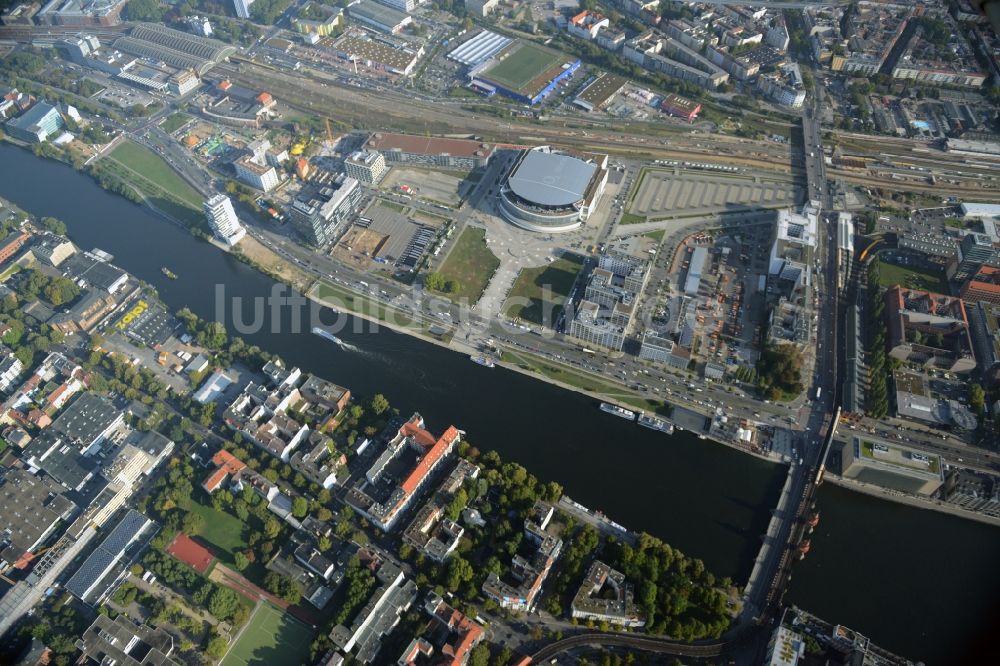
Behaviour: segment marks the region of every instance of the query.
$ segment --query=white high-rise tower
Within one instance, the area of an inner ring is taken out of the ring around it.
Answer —
[[[235,245],[245,234],[245,230],[238,219],[229,197],[222,194],[218,194],[207,200],[204,204],[204,209],[208,223],[214,234],[218,239],[229,245]]]

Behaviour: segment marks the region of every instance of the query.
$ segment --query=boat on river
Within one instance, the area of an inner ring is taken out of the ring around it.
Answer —
[[[672,434],[674,431],[674,426],[665,420],[652,416],[641,414],[638,419],[638,424],[641,426],[668,434]]]
[[[632,411],[610,403],[602,402],[600,405],[600,409],[605,412],[628,420],[633,421],[636,419],[636,413]]]

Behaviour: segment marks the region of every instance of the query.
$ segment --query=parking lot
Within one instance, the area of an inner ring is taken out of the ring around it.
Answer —
[[[712,175],[690,172],[677,168],[669,170],[657,169],[647,169],[642,173],[638,187],[630,202],[629,213],[653,219],[685,216],[691,214],[722,212],[741,207],[778,207],[794,205],[803,197],[803,191],[791,182],[738,175]]]
[[[414,268],[437,236],[438,232],[434,227],[414,221],[405,214],[406,209],[398,204],[376,200],[351,227],[347,229],[330,253],[337,260],[347,262],[361,269],[367,269],[374,263],[407,268]],[[403,208],[400,212],[396,207]]]
[[[440,203],[449,206],[458,206],[462,200],[462,192],[467,188],[467,182],[453,172],[425,169],[416,169],[398,166],[394,166],[385,177],[381,184],[381,188],[404,193],[434,203]]]
[[[122,84],[110,82],[104,90],[98,94],[97,101],[117,106],[123,110],[136,105],[145,107],[153,103],[156,99],[150,95],[129,86]]]

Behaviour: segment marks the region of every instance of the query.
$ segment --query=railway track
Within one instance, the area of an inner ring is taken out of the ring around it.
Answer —
[[[739,642],[717,642],[697,644],[687,643],[630,634],[606,633],[586,633],[569,637],[548,645],[531,655],[532,663],[541,663],[571,649],[584,646],[619,647],[634,649],[666,655],[703,658],[709,658],[723,656],[735,648]]]
[[[518,123],[512,118],[497,118],[486,115],[475,115],[461,108],[435,106],[390,90],[374,93],[330,83],[331,92],[336,90],[336,95],[315,89],[323,84],[309,85],[309,81],[298,75],[281,75],[276,71],[256,64],[250,65],[244,58],[242,66],[221,65],[215,70],[224,74],[233,82],[250,87],[282,87],[282,102],[295,109],[312,114],[334,114],[340,118],[356,120],[358,125],[371,124],[373,118],[387,118],[399,129],[407,128],[411,131],[422,124],[431,132],[439,124],[445,133],[466,132],[470,134],[487,134],[508,140],[522,132],[558,143],[570,144],[613,152],[628,152],[699,161],[741,165],[765,171],[774,171],[776,166],[791,171],[795,168],[790,150],[762,142],[747,144],[738,139],[703,136],[663,139],[670,147],[661,144],[661,139],[653,137],[642,140],[622,136],[621,130],[593,124],[582,138],[576,128],[577,118],[558,118],[568,126],[560,128]],[[727,154],[719,149],[759,153],[762,157],[752,158]],[[678,146],[681,141],[694,141],[713,145],[700,149]]]

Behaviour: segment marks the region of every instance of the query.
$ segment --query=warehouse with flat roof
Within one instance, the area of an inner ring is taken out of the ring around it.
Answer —
[[[448,58],[465,66],[472,67],[490,58],[506,47],[512,42],[511,38],[490,31],[484,30],[454,49],[448,54]]]
[[[412,22],[412,17],[405,13],[370,0],[357,0],[347,6],[347,13],[350,18],[366,25],[379,31],[392,34],[397,33]]]
[[[352,62],[358,62],[370,68],[383,70],[398,75],[407,76],[412,73],[419,59],[424,53],[422,45],[417,51],[407,48],[397,48],[380,41],[354,35],[346,35],[336,42],[334,48],[338,55]]]
[[[576,97],[574,103],[588,111],[604,108],[623,89],[627,82],[624,78],[607,73],[603,73],[585,87]]]
[[[129,509],[122,519],[108,533],[102,542],[83,563],[66,584],[66,589],[85,603],[96,605],[100,602],[112,586],[114,581],[125,569],[129,562],[155,534],[159,527],[156,523],[134,509]]]

